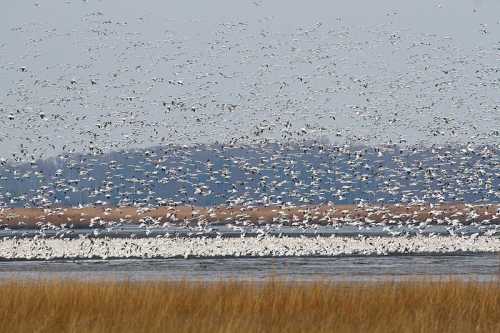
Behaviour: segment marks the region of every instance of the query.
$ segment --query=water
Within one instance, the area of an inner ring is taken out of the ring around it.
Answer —
[[[128,224],[107,228],[53,229],[0,229],[0,238],[26,238],[38,236],[43,237],[76,238],[84,236],[113,238],[118,237],[135,237],[140,238],[161,236],[172,237],[225,237],[255,237],[264,234],[270,236],[303,237],[327,237],[334,236],[355,237],[359,236],[374,237],[409,236],[421,235],[460,236],[470,236],[474,234],[492,236],[500,236],[500,226],[495,224],[489,225],[464,225],[460,226],[442,225],[430,225],[420,226],[416,224],[382,226],[383,225],[361,226],[346,223],[342,225],[313,225],[303,228],[276,225],[258,226],[253,225],[232,227],[228,225],[215,225],[200,228],[184,226],[152,227],[142,227],[136,224]]]
[[[376,281],[418,279],[445,279],[450,278],[479,281],[490,281],[500,278],[500,256],[492,254],[470,255],[435,256],[379,256],[316,258],[244,258],[202,259],[101,260],[55,261],[8,261],[0,262],[0,279],[14,278],[19,279],[41,279],[126,280],[140,281],[151,280],[195,280],[212,281],[232,279],[247,280],[260,280],[274,278],[298,281],[322,280],[341,281]]]

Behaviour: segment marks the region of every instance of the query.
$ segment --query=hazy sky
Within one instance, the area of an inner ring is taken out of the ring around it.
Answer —
[[[135,146],[143,147],[163,143],[185,144],[223,142],[257,143],[267,139],[280,141],[319,138],[341,143],[372,144],[391,142],[421,143],[450,142],[498,143],[500,93],[500,2],[495,0],[338,1],[113,1],[11,1],[0,10],[0,157],[10,159],[12,153],[25,154],[24,159],[44,157],[65,151],[112,150]]]

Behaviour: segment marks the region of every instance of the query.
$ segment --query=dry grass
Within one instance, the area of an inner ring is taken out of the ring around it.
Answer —
[[[395,222],[408,221],[421,221],[441,219],[453,219],[464,223],[488,221],[494,223],[500,223],[499,204],[477,205],[473,206],[460,203],[444,203],[437,206],[421,205],[391,205],[360,207],[353,205],[339,205],[331,206],[327,205],[305,206],[291,208],[275,206],[267,207],[210,207],[212,208],[190,206],[162,207],[147,209],[141,209],[130,207],[92,207],[78,208],[62,207],[55,209],[29,208],[0,208],[0,225],[11,227],[36,227],[39,222],[50,223],[54,225],[72,225],[76,227],[88,227],[92,220],[98,219],[103,222],[110,222],[122,220],[132,223],[143,223],[139,220],[150,217],[160,222],[186,223],[202,221],[208,223],[218,223],[229,220],[234,221],[244,220],[256,223],[275,223],[276,219],[292,221],[295,219],[301,221],[307,219],[315,223],[325,224],[331,222],[343,222],[346,218],[361,221],[367,221],[378,222],[391,220]],[[476,214],[472,221],[469,216],[472,211]],[[171,216],[175,216],[176,222],[172,221]]]
[[[335,332],[500,332],[500,283],[446,282],[399,282],[352,284],[339,284],[325,282],[311,283],[292,283],[271,281],[263,283],[235,282],[198,283],[188,282],[106,282],[46,281],[16,282],[10,281],[0,284],[0,332],[7,332]]]

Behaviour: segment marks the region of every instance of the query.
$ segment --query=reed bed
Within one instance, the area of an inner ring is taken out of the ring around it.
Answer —
[[[7,332],[335,332],[500,332],[500,282],[485,283],[452,281],[428,282],[420,281],[404,282],[356,283],[310,282],[304,283],[276,281],[258,282],[116,282],[64,281],[5,281],[0,284],[0,332]]]

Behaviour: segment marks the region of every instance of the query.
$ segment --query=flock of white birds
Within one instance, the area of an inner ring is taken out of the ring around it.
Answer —
[[[142,150],[129,150],[96,156],[76,154],[22,164],[5,163],[0,169],[0,207],[38,207],[111,205],[118,206],[152,207],[169,205],[226,206],[252,205],[361,204],[371,204],[463,202],[474,204],[497,203],[500,196],[499,175],[500,156],[496,145],[470,146],[434,146],[429,148],[390,146],[365,147],[339,146],[316,142],[304,142],[292,144],[273,144],[254,146],[220,145],[187,147],[163,146]]]
[[[337,14],[328,11],[336,8],[322,2],[316,11],[291,3],[290,7],[253,1],[223,5],[220,11],[203,4],[191,11],[190,4],[151,3],[150,7],[129,0],[112,4],[92,0],[17,3],[0,15],[0,27],[5,34],[0,43],[0,209],[105,206],[159,207],[177,205],[243,207],[324,204],[410,204],[455,202],[471,204],[498,204],[500,200],[500,37],[500,20],[477,4],[421,2],[433,25],[407,21],[414,5],[397,5],[388,0],[372,10],[375,19],[361,20],[354,5],[341,4]],[[292,238],[271,236],[239,238],[193,238],[97,239],[65,239],[4,237],[0,242],[0,257],[7,258],[232,256],[374,254],[437,252],[500,252],[496,229],[488,234],[465,236],[399,236],[391,238]],[[461,25],[459,15],[447,18],[464,36],[445,33],[437,22],[447,10],[471,18]]]
[[[225,257],[280,257],[305,256],[388,255],[427,254],[488,253],[498,252],[500,248],[500,238],[481,236],[472,237],[418,236],[410,238],[406,237],[318,237],[314,238],[306,237],[298,238],[261,236],[263,237],[221,238],[153,238],[131,239],[118,238],[100,239],[83,238],[74,240],[56,239],[9,239],[0,241],[0,257],[7,259],[47,260],[62,259],[105,259],[128,258],[194,258]]]
[[[320,3],[315,8],[278,15],[283,10],[275,4],[245,2],[215,6],[153,2],[148,6],[128,1],[117,4],[81,0],[15,4],[1,14],[4,33],[0,46],[0,140],[2,159],[14,161],[28,161],[81,151],[95,153],[165,144],[191,145],[200,143],[253,144],[321,139],[340,144],[440,144],[447,143],[498,144],[499,136],[499,20],[487,9],[450,1],[443,9],[433,1],[424,1],[422,15],[428,15],[429,21],[420,20],[410,4],[398,5],[386,1],[377,6],[366,4],[364,10],[353,5]],[[431,27],[444,16],[447,20],[432,33]],[[360,12],[359,17],[349,19],[349,12]],[[413,27],[411,17],[421,23]],[[470,17],[465,23],[459,15]]]

